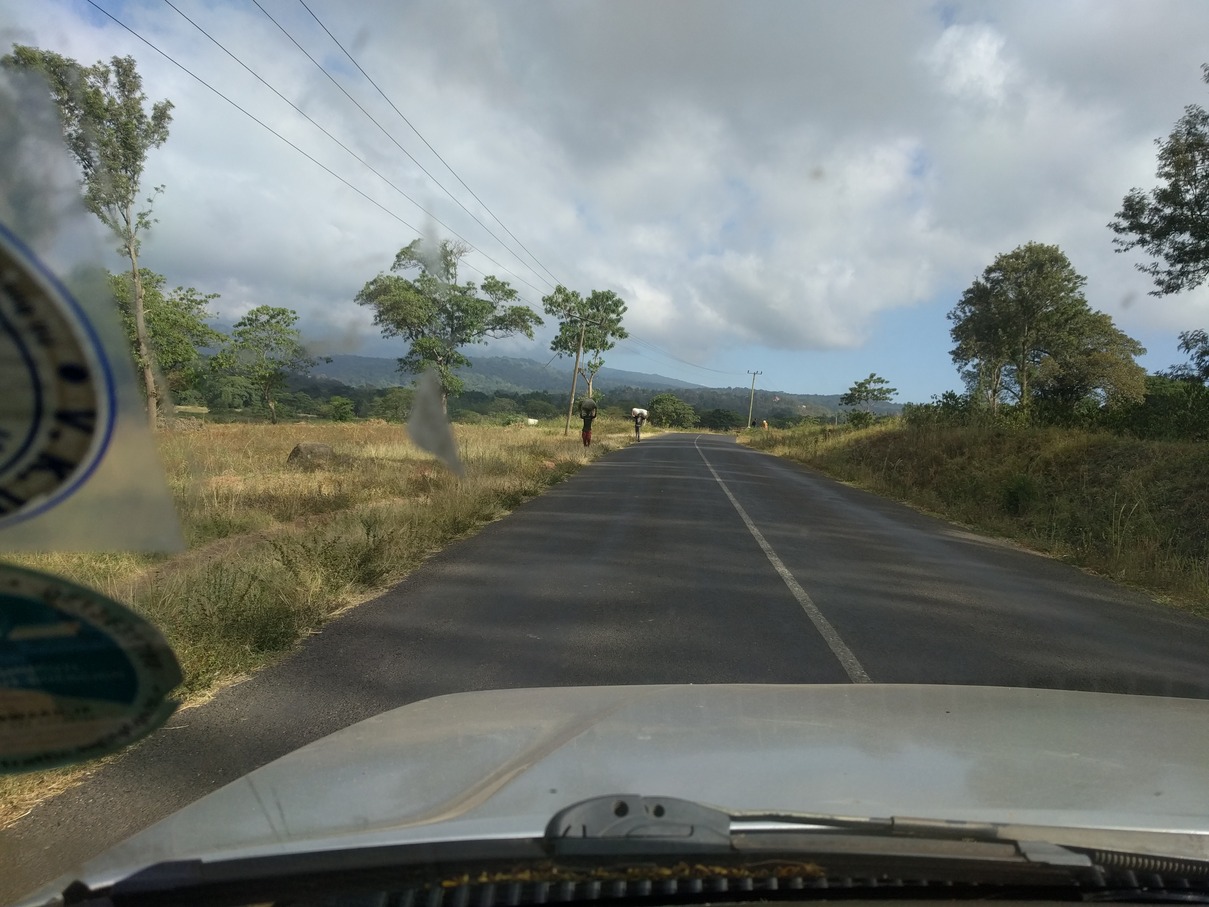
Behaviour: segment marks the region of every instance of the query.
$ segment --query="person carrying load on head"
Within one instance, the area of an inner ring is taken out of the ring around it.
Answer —
[[[580,403],[579,410],[583,425],[581,435],[583,445],[586,449],[591,444],[591,433],[592,423],[597,414],[597,404],[590,398],[585,398]]]
[[[650,416],[647,410],[636,407],[632,409],[632,417],[634,422],[635,432],[635,441],[641,440],[641,427]]]

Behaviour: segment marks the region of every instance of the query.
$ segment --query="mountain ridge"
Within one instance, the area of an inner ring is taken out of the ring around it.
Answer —
[[[839,394],[800,394],[756,388],[753,395],[750,387],[710,387],[655,375],[604,367],[597,376],[593,386],[597,396],[625,406],[645,404],[654,393],[670,391],[702,413],[715,409],[726,409],[746,415],[750,407],[754,418],[830,417],[842,411]],[[465,383],[465,392],[519,394],[539,392],[565,397],[569,392],[571,363],[563,358],[557,365],[519,357],[481,357],[472,360],[472,367],[457,371]],[[414,377],[397,371],[397,359],[344,354],[331,356],[331,362],[318,363],[310,372],[311,377],[333,381],[352,387],[377,389],[410,384]],[[902,408],[898,403],[875,403],[867,408],[878,414],[898,413]],[[582,393],[582,379],[578,385]]]
[[[569,391],[571,363],[561,359],[561,367],[555,368],[554,361],[547,363],[520,357],[497,357],[472,358],[470,367],[457,370],[468,391],[521,393],[535,391],[560,392]],[[331,356],[331,362],[319,362],[309,373],[315,377],[332,379],[350,386],[378,388],[409,385],[415,376],[398,372],[397,359],[344,354]],[[626,387],[656,390],[700,388],[704,386],[653,374],[636,372],[604,367],[596,376],[593,386],[605,390]]]

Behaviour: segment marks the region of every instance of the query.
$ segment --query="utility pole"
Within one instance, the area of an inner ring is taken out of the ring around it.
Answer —
[[[748,370],[748,374],[752,375],[752,381],[751,394],[749,402],[749,413],[747,421],[747,427],[750,428],[752,424],[752,417],[754,410],[754,390],[756,377],[762,374],[762,371],[754,371]]]

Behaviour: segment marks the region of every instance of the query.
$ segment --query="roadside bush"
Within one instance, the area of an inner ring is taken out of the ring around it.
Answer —
[[[855,429],[861,429],[869,427],[873,423],[874,419],[872,412],[859,410],[848,413],[846,421],[849,426]]]
[[[744,417],[731,410],[716,408],[702,415],[698,423],[702,427],[713,430],[726,431],[742,428],[745,423]]]
[[[1104,423],[1111,430],[1143,439],[1168,440],[1209,440],[1209,389],[1198,380],[1179,379],[1160,375],[1153,375],[1146,378],[1146,392],[1142,402],[1115,407],[1106,414]]]
[[[670,428],[693,428],[697,422],[697,416],[693,407],[670,393],[654,395],[646,408],[649,412],[652,423],[656,426]]]
[[[328,417],[337,422],[345,422],[352,421],[356,415],[356,406],[353,400],[340,396],[333,396],[329,400],[326,408]]]
[[[370,416],[392,422],[403,422],[407,420],[414,397],[414,392],[412,388],[394,387],[387,390],[375,400],[370,410]]]

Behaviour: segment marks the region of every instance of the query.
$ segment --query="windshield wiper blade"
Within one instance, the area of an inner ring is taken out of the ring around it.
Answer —
[[[863,818],[798,812],[729,812],[682,799],[624,794],[587,799],[558,811],[547,825],[545,839],[555,854],[567,854],[700,851],[709,852],[743,850],[759,839],[764,850],[773,838],[786,844],[809,832],[819,842],[819,832],[840,832],[852,836],[896,837],[942,841],[1011,845],[1024,860],[1061,866],[1090,867],[1091,861],[1087,856],[1047,842],[1023,841],[1004,836],[1002,827],[991,823],[907,818]]]
[[[616,795],[589,799],[560,810],[547,825],[544,845],[555,858],[639,855],[652,858],[689,852],[751,861],[798,858],[826,865],[828,873],[862,870],[875,861],[887,873],[933,873],[942,878],[948,870],[969,878],[999,878],[1005,872],[1022,884],[1073,885],[1104,900],[1165,900],[1209,903],[1209,861],[1196,857],[1156,855],[1155,850],[1105,849],[1106,831],[906,817],[852,817],[817,813],[726,811],[675,798]],[[1128,832],[1129,838],[1146,847],[1162,846],[1163,832]]]
[[[512,903],[525,903],[521,889],[553,885],[570,892],[619,887],[626,896],[643,895],[643,883],[703,894],[718,885],[765,884],[770,878],[791,888],[874,885],[897,878],[902,885],[963,884],[984,892],[997,885],[1004,892],[1061,891],[1067,896],[1108,900],[1160,900],[1169,895],[1204,904],[1209,893],[1209,862],[1111,852],[1041,839],[1012,839],[1008,830],[1045,831],[1018,826],[897,818],[858,818],[805,813],[729,812],[682,799],[616,794],[582,801],[556,812],[540,837],[453,840],[299,852],[211,861],[196,859],[155,864],[99,890],[76,884],[63,893],[62,904],[106,903],[119,907],[174,905],[227,905],[317,897],[317,893],[405,889],[414,893],[465,889],[463,902],[493,904],[491,891],[517,889]]]

